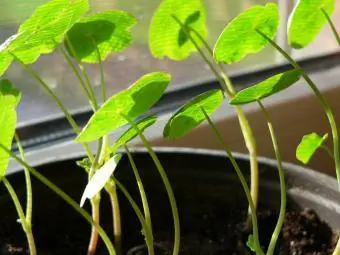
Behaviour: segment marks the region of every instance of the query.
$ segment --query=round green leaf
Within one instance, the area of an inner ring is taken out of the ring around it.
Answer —
[[[16,108],[20,101],[21,95],[20,91],[12,87],[12,84],[7,80],[0,80],[0,143],[4,146],[9,149],[11,148],[12,142],[14,135],[16,126],[17,116],[16,112]],[[0,149],[0,181],[4,175],[5,175],[9,160],[9,154],[4,151],[5,150]]]
[[[79,135],[76,140],[79,142],[87,142],[95,140],[105,135],[128,123],[125,117],[126,116],[132,119],[136,118],[147,111],[152,106],[157,102],[164,92],[170,82],[171,78],[169,74],[161,72],[155,72],[143,76],[130,87],[127,89],[113,96],[104,103],[98,111],[94,113],[87,124]]]
[[[207,114],[209,115],[216,111],[223,101],[223,93],[218,89],[206,92],[200,95],[193,99],[183,106],[170,118],[165,127],[163,133],[164,137],[172,139],[175,139],[183,136],[189,132],[196,127],[205,120],[205,116],[202,110],[203,107]]]
[[[288,38],[289,44],[293,47],[298,49],[305,47],[312,42],[327,21],[327,20],[322,10],[323,9],[330,17],[335,10],[335,6],[336,0],[300,0],[295,7],[289,19],[288,32]]]
[[[301,71],[296,69],[282,73],[278,74],[263,81],[257,84],[243,90],[237,93],[230,102],[233,105],[238,105],[245,104],[260,100],[270,96],[283,90],[287,88],[292,85],[300,79],[301,75]]]
[[[139,135],[134,127],[131,127],[123,133],[117,140],[111,148],[111,152],[115,152],[116,150],[130,141]],[[139,120],[136,124],[138,129],[142,132],[147,128],[154,124],[156,122],[157,118],[156,116],[150,116]]]
[[[226,27],[218,39],[214,49],[214,58],[219,64],[220,62],[229,64],[237,62],[241,60],[250,54],[256,53],[263,49],[268,44],[267,40],[258,34],[256,30],[260,30],[272,40],[275,36],[279,23],[279,14],[277,5],[273,3],[269,3],[264,6],[255,6],[244,12],[231,21]]]
[[[207,35],[207,29],[205,23],[205,13],[204,6],[201,0],[163,0],[153,16],[149,30],[149,47],[154,57],[161,58],[167,57],[173,60],[182,60],[188,57],[191,53],[197,50],[185,33],[173,16],[179,19],[180,22],[196,31],[205,39]],[[200,46],[201,44],[200,40],[196,40]],[[192,36],[197,39],[195,35]]]
[[[88,11],[89,7],[87,0],[53,0],[36,9],[32,16],[25,21],[19,28],[16,38],[8,45],[7,50],[13,54],[26,64],[30,64],[34,62],[39,58],[40,54],[47,54],[53,51],[59,42],[60,43],[63,39],[65,34],[73,25],[76,22],[80,19],[82,15]]]
[[[308,163],[318,148],[320,148],[325,141],[327,140],[328,136],[328,134],[326,134],[322,137],[315,133],[310,133],[312,134],[305,135],[298,146],[296,152],[296,158],[300,161],[305,164],[309,164]]]
[[[79,60],[83,62],[92,63],[98,63],[101,58],[103,62],[111,52],[119,52],[125,49],[132,41],[132,37],[130,29],[136,23],[136,19],[128,13],[123,11],[114,10],[99,13],[83,18],[82,20],[74,25],[67,34],[68,39],[72,46]],[[98,55],[97,48],[98,48],[100,55],[100,59]],[[72,50],[68,52],[72,55]]]

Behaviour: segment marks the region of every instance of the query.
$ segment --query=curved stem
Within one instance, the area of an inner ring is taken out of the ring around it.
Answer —
[[[26,185],[26,221],[27,223],[31,228],[32,224],[32,213],[33,209],[32,208],[33,202],[32,187],[30,174],[28,169],[26,168],[24,168],[25,179]],[[17,133],[15,133],[15,140],[19,150],[21,158],[24,161],[26,161],[25,156],[25,154],[21,143],[19,137]]]
[[[129,161],[133,170],[137,183],[138,187],[142,202],[144,213],[145,218],[147,226],[148,227],[151,234],[152,236],[152,224],[150,211],[148,202],[145,190],[141,179],[136,165],[134,160],[127,146],[125,144],[124,146],[125,150],[128,156]]]
[[[146,221],[143,216],[143,215],[137,204],[127,190],[118,180],[113,177],[112,178],[113,180],[118,187],[122,192],[129,202],[141,224],[145,235],[145,239],[147,246],[149,255],[155,255],[154,251],[153,242],[153,237],[152,233],[148,227]]]
[[[255,30],[263,37],[279,52],[287,59],[294,68],[300,69],[305,80],[308,84],[319,100],[324,110],[329,122],[332,133],[333,141],[333,147],[334,147],[333,151],[334,155],[336,172],[338,184],[338,188],[340,189],[340,151],[339,136],[337,127],[334,115],[331,108],[326,99],[321,93],[315,84],[304,70],[302,70],[298,63],[287,53],[283,49],[267,36],[259,30]]]
[[[202,111],[211,128],[215,135],[218,141],[224,149],[229,159],[232,164],[241,183],[243,189],[245,193],[249,204],[252,223],[253,229],[253,235],[255,243],[255,247],[256,254],[260,255],[264,254],[260,245],[258,231],[258,226],[256,212],[255,204],[254,203],[249,189],[245,178],[234,157],[233,156],[231,151],[225,143],[222,136],[217,127],[210,118],[209,116],[204,109],[205,108],[201,108]]]
[[[322,8],[321,9],[321,10],[325,16],[335,37],[339,45],[340,45],[340,36],[335,27],[334,24],[326,11]]]
[[[282,164],[281,154],[279,148],[277,139],[275,134],[274,129],[271,118],[261,101],[258,101],[259,104],[264,115],[265,116],[270,133],[272,142],[276,157],[277,160],[280,185],[281,198],[279,199],[281,200],[280,209],[278,220],[274,230],[268,247],[267,254],[268,255],[273,255],[274,253],[276,244],[282,228],[284,221],[286,210],[286,190],[285,175]]]
[[[68,195],[54,184],[41,174],[35,169],[31,167],[12,152],[6,148],[7,147],[2,144],[0,144],[0,148],[2,149],[16,161],[21,165],[29,170],[31,174],[35,177],[60,197],[67,203],[72,207],[87,221],[96,228],[98,232],[105,244],[108,250],[109,254],[110,255],[116,255],[116,253],[113,245],[110,239],[100,225],[93,221],[90,215],[83,209]]]
[[[180,246],[180,223],[178,210],[176,201],[170,182],[164,169],[156,154],[153,150],[150,144],[145,137],[138,127],[131,119],[126,116],[123,116],[136,131],[141,139],[144,145],[147,149],[151,157],[154,162],[157,169],[161,177],[167,193],[169,200],[172,212],[174,223],[174,242],[173,255],[177,255],[179,254]]]
[[[251,174],[251,193],[255,207],[257,207],[258,199],[259,179],[259,175],[257,158],[257,154],[256,141],[249,123],[244,113],[244,112],[240,106],[235,106],[242,133],[244,138],[245,143],[250,156]],[[222,90],[227,94],[230,99],[235,95],[235,90],[230,79],[226,73],[225,73],[221,64],[218,64],[219,71],[216,70],[214,66],[205,55],[203,51],[199,46],[191,35],[190,31],[194,33],[203,44],[207,50],[209,54],[213,57],[213,51],[203,37],[195,30],[191,28],[184,25],[177,17],[173,15],[173,17],[181,27],[195,47],[203,59],[215,76],[218,81],[220,85]]]
[[[25,233],[29,247],[30,255],[36,255],[37,253],[33,235],[31,226],[27,221],[18,197],[12,186],[5,176],[2,180],[12,199],[19,217],[20,222]]]
[[[95,47],[98,57],[99,62],[99,66],[101,79],[101,89],[102,99],[104,103],[106,100],[106,93],[105,78],[103,65],[101,55],[96,43],[95,45],[95,42],[93,38],[93,43]]]

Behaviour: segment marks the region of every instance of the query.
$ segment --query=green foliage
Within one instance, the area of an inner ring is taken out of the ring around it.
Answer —
[[[110,151],[114,153],[116,150],[130,141],[139,135],[134,127],[131,127],[123,133],[114,144],[110,150]],[[140,132],[142,132],[147,128],[154,124],[156,122],[157,118],[156,116],[150,116],[140,120],[136,123],[137,127],[138,128]]]
[[[185,26],[193,29],[199,33],[205,39],[207,35],[207,29],[205,23],[205,13],[204,6],[201,0],[163,0],[153,16],[149,30],[149,44],[152,55],[158,58],[162,58],[167,57],[173,60],[182,60],[188,57],[190,53],[196,51],[195,47],[189,39],[186,34],[173,16],[176,16]],[[198,42],[199,46],[202,43]],[[197,39],[195,35],[192,36]]]
[[[250,54],[256,53],[263,49],[268,44],[267,40],[258,34],[256,30],[259,30],[272,39],[274,38],[279,24],[279,14],[277,5],[273,3],[269,3],[264,6],[255,6],[242,13],[230,22],[225,28],[218,39],[214,49],[214,58],[218,63],[222,62],[223,63],[229,64],[237,62],[241,60]]]
[[[12,87],[12,84],[7,80],[0,80],[0,143],[7,148],[10,149],[14,137],[17,119],[16,108],[20,101],[21,95],[20,91]],[[4,151],[5,150],[0,149],[0,181],[4,175],[5,175],[9,160],[9,154]]]
[[[300,143],[297,148],[296,153],[296,158],[300,161],[305,164],[308,164],[309,161],[316,151],[316,150],[320,148],[327,139],[328,138],[328,134],[326,134],[322,137],[315,133],[304,135]]]
[[[252,252],[256,252],[256,247],[254,237],[251,233],[248,237],[247,243],[246,244],[248,247]]]
[[[86,198],[91,199],[102,190],[102,189],[108,181],[113,173],[115,171],[122,156],[122,154],[115,154],[112,158],[107,161],[101,168],[97,170],[93,176],[87,184],[81,199],[80,205],[81,207],[84,205]]]
[[[172,139],[175,139],[183,136],[196,127],[205,120],[205,116],[202,110],[203,107],[209,116],[218,109],[221,104],[223,100],[223,93],[219,90],[211,90],[200,95],[193,99],[183,106],[170,118],[165,127],[163,133],[164,137]]]
[[[119,52],[125,49],[132,41],[132,37],[130,29],[136,23],[136,19],[128,13],[123,11],[113,10],[92,15],[84,18],[73,26],[67,34],[68,40],[71,44],[76,54],[78,60],[89,63],[97,63],[101,60],[104,61],[110,52]],[[98,55],[97,48],[98,48],[100,55],[100,60]],[[72,55],[72,50],[68,52]]]
[[[237,93],[230,102],[233,105],[237,105],[250,103],[259,100],[263,99],[281,91],[289,87],[299,80],[301,75],[301,70],[294,69],[294,70],[287,71],[283,73],[278,74],[263,81],[257,84],[243,90]]]
[[[126,116],[132,119],[136,118],[147,111],[152,106],[157,102],[164,92],[170,82],[171,78],[169,74],[161,72],[155,72],[143,76],[129,88],[113,96],[105,102],[97,112],[96,111],[76,140],[79,142],[87,142],[95,140],[113,131],[127,123]]]
[[[335,10],[335,6],[336,0],[300,0],[294,9],[290,17],[289,23],[288,34],[288,38],[289,44],[293,47],[298,49],[305,47],[312,42],[327,21],[327,20],[322,10],[323,9],[330,17]]]
[[[9,52],[13,54],[26,64],[30,64],[35,62],[41,54],[47,54],[53,51],[56,47],[63,39],[65,34],[73,25],[76,22],[80,19],[83,14],[87,12],[89,7],[87,0],[53,0],[37,8],[33,15],[24,22],[20,27],[14,39],[7,43],[6,47],[2,49],[3,52],[8,54]]]
[[[91,163],[90,159],[88,158],[84,158],[81,160],[76,161],[76,163],[79,167],[83,168],[86,172],[89,172],[92,164]]]

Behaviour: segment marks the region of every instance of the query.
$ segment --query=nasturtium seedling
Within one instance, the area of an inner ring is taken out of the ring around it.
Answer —
[[[283,90],[289,87],[295,83],[300,79],[301,75],[301,71],[297,69],[292,70],[282,73],[278,74],[263,81],[246,89],[242,90],[235,95],[230,102],[233,105],[238,105],[245,104],[260,100],[266,98]]]
[[[330,17],[335,10],[336,0],[299,0],[292,13],[289,19],[288,32],[288,41],[291,46],[298,49],[305,47],[313,41],[327,21],[326,17],[323,12],[322,8]]]
[[[206,38],[207,34],[205,11],[203,1],[199,0],[163,0],[153,16],[149,30],[149,43],[150,49],[154,57],[161,58],[167,57],[173,60],[182,60],[189,57],[190,53],[197,51],[194,45],[190,40],[185,32],[178,22],[174,19],[174,15],[185,26],[192,28],[204,38]],[[198,45],[202,44],[193,33],[192,35],[196,42],[197,41]]]
[[[300,161],[305,164],[308,164],[310,160],[314,154],[323,144],[327,139],[328,138],[328,134],[326,134],[322,137],[315,133],[304,135],[300,143],[297,148],[296,153],[296,158]]]
[[[52,0],[36,9],[32,16],[23,23],[20,26],[15,39],[11,41],[6,50],[8,52],[12,53],[24,63],[26,64],[30,64],[36,61],[41,54],[47,54],[53,51],[63,39],[66,33],[89,9],[89,5],[87,0]]]
[[[121,147],[139,135],[134,127],[131,127],[125,131],[117,140],[111,148],[110,151],[114,153],[117,149]],[[156,122],[157,118],[156,116],[150,116],[139,120],[136,124],[136,125],[140,132],[142,132],[146,129],[152,125]]]
[[[126,116],[132,119],[136,118],[143,114],[159,100],[170,82],[171,77],[168,73],[160,72],[155,72],[143,76],[130,87],[113,96],[104,103],[97,112],[96,111],[87,124],[79,135],[76,140],[79,142],[89,142],[97,139],[115,130],[124,125],[128,122],[125,117]]]
[[[105,60],[109,53],[114,52],[120,52],[132,43],[132,36],[130,30],[135,23],[136,25],[136,20],[133,16],[126,12],[117,10],[112,10],[91,15],[83,18],[73,26],[67,34],[67,38],[76,54],[77,59],[82,62],[91,63],[97,63]],[[73,55],[73,51],[67,47],[70,54]],[[99,59],[98,50],[100,55]]]
[[[223,101],[223,95],[220,89],[216,89],[204,93],[191,100],[186,104],[179,109],[169,120],[166,125],[163,132],[163,136],[166,138],[175,139],[183,136],[189,132],[196,127],[206,119],[204,114],[202,108],[205,110],[208,115],[210,115],[217,110]]]
[[[274,39],[279,23],[279,13],[277,5],[273,3],[269,3],[263,6],[255,6],[242,13],[230,22],[225,28],[219,37],[214,48],[214,58],[216,62],[229,64],[237,62],[241,60],[250,54],[256,53],[262,50],[268,43],[268,41],[258,34],[257,30],[259,30],[270,38]]]
[[[87,184],[81,199],[80,204],[81,208],[84,204],[86,199],[91,199],[103,189],[105,185],[109,180],[114,171],[115,171],[122,156],[122,154],[116,154],[104,164],[101,168],[97,170],[93,176]]]
[[[0,115],[0,143],[10,150],[13,139],[15,133],[15,129],[17,120],[16,108],[20,101],[21,95],[20,91],[14,88],[11,83],[7,80],[0,80],[0,110],[1,108]],[[0,148],[0,181],[4,176],[8,165],[9,159],[9,154]]]

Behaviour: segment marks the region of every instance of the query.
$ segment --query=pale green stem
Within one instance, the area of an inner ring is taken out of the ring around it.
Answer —
[[[31,74],[39,83],[47,94],[56,102],[58,106],[64,114],[69,123],[76,134],[78,134],[82,131],[80,129],[73,118],[69,112],[52,90],[49,87],[35,71],[27,65],[23,63],[20,59],[15,56],[14,54],[10,53],[14,58],[17,61],[25,68],[27,72]],[[83,145],[87,154],[91,161],[93,161],[94,157],[88,144],[84,143]]]
[[[113,245],[110,239],[100,225],[93,221],[90,215],[83,209],[79,206],[77,202],[73,200],[73,199],[54,184],[41,174],[35,169],[31,167],[17,156],[9,150],[8,151],[7,147],[2,144],[0,144],[0,148],[2,149],[16,161],[25,168],[27,168],[34,177],[35,177],[55,193],[60,197],[72,207],[81,215],[92,225],[95,226],[98,232],[105,244],[107,248],[110,255],[115,255],[116,253]]]
[[[277,161],[278,170],[279,176],[281,197],[280,200],[281,200],[280,209],[278,220],[270,241],[267,252],[267,255],[273,255],[274,253],[276,244],[282,228],[284,221],[286,210],[286,191],[285,174],[283,169],[282,162],[281,154],[279,148],[277,139],[275,134],[274,129],[271,118],[261,101],[258,101],[267,122],[268,127],[270,132],[271,138]]]
[[[333,151],[334,155],[336,172],[338,184],[338,188],[340,189],[340,163],[339,136],[337,127],[333,112],[332,112],[331,108],[326,99],[319,90],[315,84],[304,70],[302,70],[299,64],[287,53],[283,49],[267,36],[259,30],[256,30],[259,34],[265,38],[271,45],[287,59],[294,68],[301,70],[303,77],[308,84],[319,100],[324,110],[329,122],[332,133],[333,139],[333,144],[334,148]]]
[[[95,42],[93,39],[94,46],[96,50],[98,56],[99,64],[100,73],[101,79],[101,89],[102,99],[104,103],[106,100],[106,93],[105,78],[103,65],[101,55],[96,43]]]
[[[251,193],[256,209],[258,201],[259,179],[259,175],[257,157],[256,141],[249,123],[244,113],[244,112],[240,106],[235,106],[241,129],[244,139],[247,148],[250,156],[251,182]],[[202,50],[191,35],[190,31],[194,32],[195,34],[204,45],[211,57],[213,57],[213,51],[203,37],[195,30],[184,25],[177,17],[173,15],[173,18],[178,22],[205,62],[213,73],[220,84],[223,91],[227,94],[230,99],[235,95],[235,90],[229,77],[224,71],[222,66],[218,63],[219,73],[214,66],[205,55]]]
[[[113,177],[112,178],[115,183],[125,196],[128,200],[135,213],[141,224],[145,235],[145,239],[147,246],[149,255],[154,255],[153,238],[152,232],[150,232],[150,230],[147,225],[146,221],[144,218],[142,213],[137,204],[133,199],[126,189],[118,180]]]
[[[221,145],[225,151],[229,159],[233,166],[240,181],[244,191],[246,195],[247,200],[249,204],[253,233],[254,240],[255,242],[255,246],[254,248],[256,252],[256,254],[260,255],[264,254],[260,245],[259,238],[258,229],[258,225],[255,205],[245,178],[231,151],[228,147],[224,141],[222,136],[217,127],[210,118],[209,116],[204,109],[205,108],[201,108],[202,111],[211,128],[215,135],[218,141]]]
[[[36,255],[37,253],[31,226],[27,221],[22,207],[16,193],[13,188],[9,181],[4,176],[2,180],[12,199],[18,214],[19,218],[19,220],[25,233],[29,247],[30,255]]]
[[[152,224],[150,211],[148,202],[145,190],[141,179],[136,165],[134,160],[127,146],[125,144],[124,146],[125,150],[127,154],[137,182],[138,187],[142,202],[144,213],[145,219],[148,227],[151,234],[152,236]]]
[[[338,44],[340,45],[340,36],[335,27],[334,24],[326,11],[322,8],[321,9],[321,10],[325,16],[327,20],[334,35],[336,39]]]
[[[179,254],[180,246],[180,223],[178,210],[176,201],[170,182],[164,169],[156,154],[153,150],[150,144],[145,137],[138,127],[129,117],[125,116],[123,116],[136,131],[141,139],[144,145],[147,149],[151,157],[154,162],[157,169],[161,177],[167,193],[169,200],[172,212],[174,223],[174,242],[173,255],[177,255]]]
[[[30,174],[28,169],[24,168],[25,179],[26,185],[26,220],[27,224],[31,227],[32,225],[32,208],[33,202],[32,187]],[[19,150],[20,154],[21,157],[23,161],[26,161],[25,156],[25,154],[21,143],[19,137],[17,133],[15,133],[15,140]]]
[[[308,84],[319,100],[324,110],[329,122],[330,127],[332,132],[333,142],[333,150],[336,172],[337,179],[338,185],[338,189],[340,189],[340,159],[339,136],[337,127],[334,115],[331,108],[326,99],[321,93],[314,82],[313,82],[305,71],[301,69],[300,65],[286,52],[278,45],[272,40],[262,32],[259,30],[255,30],[263,37],[279,52],[287,59],[294,68],[300,69],[305,80]],[[332,255],[340,254],[340,237],[339,239],[337,245]]]
[[[321,145],[321,147],[325,152],[326,150],[327,155],[333,160],[334,160],[333,152],[328,147],[324,145]]]

